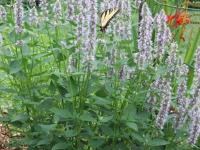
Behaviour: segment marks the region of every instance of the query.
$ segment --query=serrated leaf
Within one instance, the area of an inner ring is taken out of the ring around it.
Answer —
[[[66,118],[72,118],[73,117],[71,113],[66,109],[64,109],[52,108],[50,111],[54,113],[57,117],[64,118],[68,119]]]
[[[151,140],[148,144],[148,145],[153,146],[161,146],[170,144],[171,143],[167,141],[162,139],[155,139]]]
[[[56,126],[56,124],[51,124],[47,125],[42,124],[38,125],[41,127],[42,131],[48,133],[50,131],[54,130]]]
[[[28,119],[28,115],[26,114],[18,114],[17,116],[13,116],[13,120],[12,118],[11,122],[24,122]]]
[[[132,122],[126,122],[126,125],[130,128],[136,131],[138,131],[138,128],[136,123]]]
[[[19,60],[13,60],[15,61],[11,61],[9,65],[9,73],[12,74],[19,72],[22,68],[21,67],[21,61]]]
[[[113,116],[101,116],[100,118],[99,116],[99,121],[104,123],[107,122],[108,122],[113,119]]]
[[[55,144],[52,148],[52,150],[60,150],[65,149],[63,150],[67,149],[69,145],[68,146],[67,142],[62,142]]]
[[[94,148],[97,148],[101,146],[104,142],[104,140],[99,138],[95,139],[91,139],[89,142],[89,145]]]
[[[77,135],[78,133],[74,130],[68,130],[65,132],[65,136],[68,137],[73,137]]]
[[[84,111],[82,115],[78,118],[80,118],[80,120],[85,121],[92,122],[96,121],[96,118],[95,118],[91,115],[92,114],[87,111]]]
[[[38,146],[41,145],[46,145],[50,144],[49,139],[41,139],[43,140],[39,140],[37,144]]]

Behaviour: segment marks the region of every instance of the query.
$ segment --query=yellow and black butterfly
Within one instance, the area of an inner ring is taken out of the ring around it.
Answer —
[[[113,9],[104,10],[106,11],[102,12],[100,20],[100,30],[103,32],[105,32],[105,30],[109,24],[113,17],[115,17],[115,16],[119,11],[119,9],[117,8],[111,8]]]

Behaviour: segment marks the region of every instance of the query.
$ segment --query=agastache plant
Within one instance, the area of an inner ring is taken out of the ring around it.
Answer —
[[[192,121],[192,123],[190,125],[189,132],[188,143],[192,145],[193,146],[195,145],[200,134],[200,111],[199,107],[194,107],[192,111],[190,113],[190,117]]]
[[[192,107],[199,103],[200,91],[199,93],[200,89],[200,47],[198,47],[196,51],[196,53],[197,51],[195,60],[194,73],[193,83],[192,90],[192,95],[193,95],[189,105],[191,106],[189,107]]]
[[[74,21],[75,17],[74,18],[75,12],[75,4],[73,0],[69,0],[68,2],[67,0],[67,13],[66,18],[67,20],[71,20]],[[79,3],[80,3],[80,2],[79,1]]]
[[[161,92],[161,100],[162,100],[158,115],[157,116],[156,121],[156,125],[161,129],[163,129],[165,123],[167,119],[170,107],[171,97],[171,86],[169,81],[165,80],[161,81],[164,83],[164,86]]]
[[[198,138],[200,134],[200,107],[199,109],[200,100],[199,102],[200,96],[200,68],[200,47],[198,47],[197,50],[195,61],[194,71],[194,75],[192,91],[192,98],[189,103],[189,107],[192,109],[189,111],[189,115],[192,121],[191,125],[190,125],[188,141],[191,145],[194,145],[197,141]]]
[[[152,58],[152,53],[151,55],[152,47],[152,38],[153,24],[153,20],[152,15],[147,4],[148,3],[144,3],[142,8],[142,12],[141,15],[142,15],[142,19],[139,26],[139,32],[138,45],[138,49],[139,51],[137,55],[137,62],[141,70],[142,69],[146,66],[146,65],[150,63],[150,61]]]
[[[59,20],[60,21],[62,17],[62,9],[60,0],[57,0],[54,5],[53,9],[55,21],[57,24]]]
[[[89,3],[85,4],[86,3],[82,3],[89,6],[85,8],[83,8],[83,13],[84,11],[83,18],[83,25],[86,25],[85,27],[83,26],[83,30],[86,30],[86,33],[82,32],[83,33],[82,35],[86,34],[87,35],[82,37],[84,37],[83,44],[83,63],[86,64],[87,68],[89,71],[95,68],[93,63],[95,59],[96,40],[97,36],[96,34],[97,18],[97,13],[96,4],[97,4],[96,0],[89,0]],[[90,10],[87,10],[88,9]]]
[[[35,0],[29,0],[29,5],[32,7],[36,6],[36,4]]]
[[[0,7],[0,22],[1,20],[4,21],[6,20],[7,13],[5,9],[1,4]]]
[[[155,24],[157,28],[155,29],[157,29],[156,40],[155,57],[155,58],[160,59],[162,58],[165,52],[165,47],[166,45],[169,41],[171,37],[170,31],[167,27],[166,20],[167,22],[167,16],[165,14],[164,10],[161,10],[159,14],[156,15],[155,20]]]
[[[178,112],[176,116],[176,122],[175,126],[176,128],[180,128],[184,123],[185,122],[188,109],[189,100],[186,96],[187,92],[187,79],[188,69],[187,65],[186,65],[182,63],[179,66],[180,70],[179,68],[180,79],[177,91],[177,100],[178,108]]]
[[[151,82],[150,88],[150,92],[148,97],[149,97],[147,101],[151,106],[152,104],[152,106],[156,104],[157,100],[157,97],[156,96],[158,92],[162,91],[163,87],[163,80],[160,78],[156,79],[152,84]]]
[[[35,26],[38,25],[38,15],[37,10],[34,6],[30,11],[29,16],[29,20],[30,24]]]
[[[176,42],[172,42],[174,43],[171,43],[170,48],[169,56],[167,57],[166,62],[168,70],[168,72],[170,76],[171,77],[175,75],[177,75],[177,65],[178,61],[177,52],[178,46]]]
[[[138,9],[140,6],[144,1],[145,0],[135,0],[135,4]]]
[[[122,40],[128,39],[130,40],[132,36],[131,21],[131,14],[132,10],[131,7],[131,3],[127,0],[123,1],[121,1],[118,5],[117,7],[120,9],[120,16],[123,16],[123,18],[120,18],[115,21],[116,22],[114,26],[114,30],[116,35],[119,39],[124,39]]]
[[[0,35],[0,46],[2,46],[3,42],[3,37],[1,33]]]
[[[47,21],[50,19],[48,17],[49,13],[48,8],[48,4],[47,0],[41,0],[39,4],[39,6],[41,9],[42,10],[41,15],[42,20]]]
[[[16,0],[16,2],[14,8],[15,22],[15,30],[17,34],[21,34],[23,31],[23,21],[24,13],[22,0]]]

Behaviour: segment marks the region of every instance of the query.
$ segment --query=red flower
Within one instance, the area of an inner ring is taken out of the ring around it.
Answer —
[[[185,25],[190,23],[190,18],[188,13],[184,12],[177,12],[173,15],[168,15],[167,18],[167,22],[168,24],[173,26],[175,28],[179,27],[177,26]]]

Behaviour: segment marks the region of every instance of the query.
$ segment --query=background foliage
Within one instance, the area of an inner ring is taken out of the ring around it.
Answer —
[[[98,32],[98,36],[103,39],[108,40],[108,48],[100,44],[97,47],[96,71],[86,72],[80,69],[72,73],[68,72],[67,67],[70,56],[80,45],[74,45],[76,29],[76,24],[73,22],[66,22],[55,27],[52,22],[42,23],[37,27],[31,26],[28,22],[28,17],[25,14],[24,33],[20,38],[15,32],[15,25],[13,19],[13,10],[9,7],[6,8],[8,13],[7,22],[0,24],[0,31],[3,36],[4,43],[1,47],[0,56],[0,73],[1,77],[0,92],[2,111],[7,111],[6,115],[0,116],[0,121],[10,128],[13,134],[17,133],[10,142],[10,146],[17,147],[25,145],[31,150],[37,149],[56,150],[60,149],[81,150],[91,150],[100,149],[109,150],[113,149],[118,150],[122,149],[161,150],[165,149],[168,150],[187,150],[191,148],[187,141],[187,124],[175,133],[173,128],[174,122],[172,118],[175,114],[170,114],[168,121],[163,130],[158,129],[155,124],[155,118],[160,105],[155,105],[155,113],[149,113],[150,106],[147,103],[147,97],[151,83],[159,76],[166,73],[165,64],[161,67],[159,72],[155,71],[151,66],[142,71],[137,68],[137,64],[134,63],[132,55],[138,51],[137,46],[137,21],[138,11],[132,3],[132,22],[133,40],[120,40],[117,45],[120,50],[130,55],[124,60],[119,58],[114,67],[119,73],[122,65],[126,64],[135,69],[134,74],[129,80],[121,81],[118,74],[108,77],[109,67],[104,63],[104,59],[107,55],[106,52],[113,43],[112,36],[105,33]],[[191,33],[199,29],[196,25],[191,25],[186,28],[185,37],[185,42],[179,42],[180,49],[180,54],[191,67],[191,71],[193,67],[193,57],[199,41],[199,32]],[[148,1],[154,15],[161,7],[151,1]],[[18,46],[14,43],[19,39],[25,40],[23,46]],[[170,13],[175,12],[175,9],[170,8],[166,8]],[[53,14],[50,9],[50,18],[53,18]],[[1,1],[3,5],[9,1]],[[174,32],[179,32],[177,28]],[[179,37],[175,38],[178,42]],[[26,14],[29,9],[28,5],[27,10]]]

